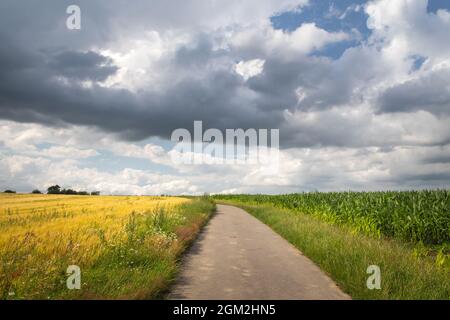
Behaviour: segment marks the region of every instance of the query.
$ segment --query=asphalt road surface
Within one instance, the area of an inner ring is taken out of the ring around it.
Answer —
[[[170,299],[195,299],[204,300],[215,299],[219,300],[226,299],[234,300],[239,299],[343,299],[351,299],[348,295],[344,294],[328,276],[317,266],[294,247],[264,224],[243,210],[232,206],[218,205],[216,214],[207,225],[184,258],[180,275],[168,297]]]

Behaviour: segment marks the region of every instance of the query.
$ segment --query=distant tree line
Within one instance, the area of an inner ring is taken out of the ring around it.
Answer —
[[[96,196],[100,195],[100,191],[93,191],[89,193],[90,192],[84,191],[76,191],[72,189],[60,189],[62,188],[58,185],[55,185],[48,188],[47,189],[47,194],[56,194],[75,195],[91,195]]]
[[[96,196],[100,195],[100,191],[93,191],[89,193],[90,192],[84,191],[76,191],[72,189],[61,189],[60,185],[55,185],[48,188],[47,189],[47,194],[55,194],[76,195],[89,195]],[[35,194],[42,194],[41,190],[35,189],[30,193]],[[8,189],[3,192],[5,193],[16,193],[16,191]]]

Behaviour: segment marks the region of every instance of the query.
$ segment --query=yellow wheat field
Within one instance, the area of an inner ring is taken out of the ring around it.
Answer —
[[[99,241],[98,233],[100,232],[107,238],[120,236],[124,223],[128,220],[131,213],[143,213],[150,212],[155,208],[164,207],[168,213],[181,204],[190,201],[185,198],[137,196],[78,196],[56,195],[18,195],[0,194],[0,248],[4,248],[11,239],[23,239],[28,236],[37,237],[43,241],[42,251],[52,252],[62,239],[76,241],[75,245],[84,249],[96,245]]]
[[[40,298],[54,286],[55,275],[64,271],[67,265],[72,264],[87,266],[95,262],[98,257],[116,244],[122,243],[127,236],[127,224],[132,216],[141,216],[150,215],[163,209],[166,215],[172,215],[171,219],[184,219],[177,211],[181,204],[192,201],[184,198],[139,196],[89,196],[0,194],[0,288],[3,298],[13,298],[20,290],[23,296],[34,298],[31,292]],[[163,246],[164,241],[169,241],[167,234],[155,232],[151,237],[146,237],[152,241],[151,246]],[[47,276],[50,280],[44,281]]]

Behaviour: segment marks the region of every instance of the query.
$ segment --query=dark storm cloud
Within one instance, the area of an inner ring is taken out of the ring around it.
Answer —
[[[95,126],[106,131],[118,133],[124,138],[136,140],[154,136],[169,137],[174,128],[191,128],[194,120],[203,120],[205,127],[224,129],[229,128],[279,128],[283,126],[283,111],[297,107],[295,88],[301,84],[308,88],[312,88],[316,79],[326,72],[321,62],[301,58],[299,62],[291,63],[269,58],[263,74],[247,82],[234,71],[234,64],[244,58],[243,53],[214,49],[210,34],[203,32],[195,32],[192,43],[178,48],[174,56],[164,58],[170,79],[168,86],[157,92],[153,90],[151,83],[137,93],[111,87],[105,87],[99,84],[119,70],[112,60],[91,50],[92,46],[100,48],[116,36],[138,34],[153,28],[169,28],[175,25],[184,27],[200,24],[195,19],[204,9],[200,2],[193,2],[197,7],[191,15],[187,15],[193,8],[183,4],[184,12],[169,10],[172,6],[161,1],[151,2],[138,2],[132,6],[123,1],[116,1],[110,6],[108,1],[81,1],[77,3],[82,9],[82,30],[71,32],[65,28],[66,8],[71,1],[61,1],[56,4],[52,1],[28,2],[6,0],[0,4],[0,25],[5,32],[0,37],[0,117],[22,122],[36,122],[56,125],[71,124]],[[93,82],[92,87],[86,87],[81,82],[88,80]]]
[[[445,188],[448,184],[450,180],[450,173],[446,172],[437,172],[423,173],[419,173],[409,172],[411,173],[398,174],[394,176],[389,179],[380,179],[380,181],[385,182],[396,183],[399,185],[406,185],[414,187],[419,186],[426,188],[429,184],[430,188],[442,187]]]
[[[180,68],[193,67],[198,68],[204,66],[206,63],[214,58],[217,58],[226,54],[225,50],[213,50],[213,42],[208,36],[204,34],[199,34],[196,39],[194,43],[189,46],[185,45],[178,48],[175,55],[173,62]]]
[[[378,52],[360,47],[350,48],[337,60],[331,60],[325,57],[305,56],[296,56],[294,60],[286,61],[277,57],[268,57],[265,63],[263,73],[259,76],[249,80],[249,87],[253,90],[260,93],[262,98],[259,102],[262,109],[286,108],[287,107],[303,111],[325,111],[333,108],[362,102],[364,98],[356,92],[359,88],[363,88],[378,75],[386,71],[374,64]]]
[[[381,146],[385,143],[395,143],[395,139],[381,135],[377,141],[366,136],[366,129],[370,124],[369,119],[355,121],[344,118],[337,112],[324,113],[313,122],[286,125],[284,114],[285,110],[324,110],[349,99],[347,94],[332,100],[333,92],[351,86],[340,70],[336,71],[328,59],[300,57],[295,61],[280,61],[275,58],[267,58],[262,74],[246,81],[232,70],[235,62],[239,60],[239,54],[214,49],[210,40],[202,34],[192,44],[178,48],[173,57],[168,57],[165,61],[174,80],[163,90],[141,90],[137,92],[97,84],[118,71],[110,58],[91,51],[79,51],[56,48],[35,51],[0,37],[5,46],[0,47],[0,107],[0,117],[21,122],[33,122],[57,125],[72,124],[93,126],[108,132],[116,133],[126,140],[139,140],[154,136],[169,138],[175,128],[192,128],[194,120],[202,120],[205,128],[217,128],[223,130],[227,128],[280,128],[280,142],[283,147],[316,146],[353,146],[374,145]],[[306,94],[306,98],[298,104],[297,87]],[[90,88],[82,85],[84,80],[94,81]],[[327,76],[334,73],[332,80],[342,76],[342,81],[332,81]],[[318,104],[312,103],[317,98]]]
[[[91,50],[92,46],[101,47],[117,35],[138,33],[158,27],[197,25],[194,12],[190,18],[173,12],[162,1],[153,2],[153,8],[148,2],[137,2],[135,6],[128,6],[125,1],[115,1],[113,6],[104,1],[82,1],[78,3],[82,9],[82,29],[71,33],[65,27],[65,10],[70,1],[53,2],[47,1],[26,3],[8,1],[0,3],[0,24],[7,33],[0,34],[0,117],[21,122],[33,122],[57,125],[72,124],[94,126],[109,132],[117,133],[123,138],[133,140],[143,139],[152,136],[168,137],[175,128],[191,128],[194,120],[203,120],[205,128],[217,128],[223,130],[227,128],[281,128],[282,136],[281,144],[298,145],[317,144],[323,135],[311,136],[307,131],[299,140],[292,130],[284,130],[284,110],[326,109],[336,104],[348,102],[348,82],[342,81],[325,80],[333,72],[327,59],[300,56],[297,60],[283,61],[273,57],[267,57],[263,73],[247,81],[234,72],[234,64],[246,57],[246,53],[214,49],[211,35],[205,32],[194,32],[191,43],[178,48],[173,57],[165,57],[164,63],[170,79],[169,85],[158,91],[153,90],[152,83],[137,92],[111,87],[105,87],[99,84],[119,70],[111,59]],[[296,89],[299,85],[307,95],[306,100],[299,104]],[[88,80],[94,83],[88,88],[81,82]],[[330,138],[326,143],[342,144]],[[32,18],[27,12],[34,12]],[[339,135],[339,139],[347,139]]]
[[[173,56],[165,56],[158,63],[169,84],[158,91],[151,81],[135,92],[115,87],[106,87],[101,83],[119,71],[113,60],[95,51],[91,48],[108,48],[108,42],[121,37],[128,38],[152,29],[194,26],[201,24],[195,20],[205,9],[194,9],[183,3],[176,12],[165,1],[137,2],[131,6],[125,1],[116,1],[109,6],[110,1],[80,1],[83,19],[81,31],[69,32],[65,27],[65,10],[70,1],[15,1],[5,0],[0,3],[0,74],[0,118],[24,122],[33,122],[56,125],[71,124],[93,126],[117,134],[124,139],[139,140],[153,136],[168,137],[175,128],[192,128],[193,120],[203,120],[205,128],[281,128],[281,146],[361,146],[365,144],[380,145],[384,137],[381,132],[379,142],[363,138],[370,124],[370,119],[356,123],[335,113],[321,115],[317,120],[302,125],[286,124],[285,110],[326,112],[334,108],[350,104],[359,98],[354,90],[385,71],[372,61],[379,52],[375,50],[365,50],[360,47],[347,50],[339,60],[301,55],[285,59],[276,55],[260,57],[250,50],[217,49],[213,44],[214,33],[189,31],[191,43],[177,48]],[[246,81],[234,71],[235,64],[241,60],[260,58],[265,60],[264,70],[261,74]],[[384,111],[394,109],[404,97],[401,87],[386,93],[387,99],[381,104]],[[445,106],[447,91],[435,91],[436,97],[417,96],[416,107],[432,98],[435,106]],[[396,144],[395,140],[387,137],[383,143]],[[90,80],[93,84],[87,88],[85,80]],[[213,15],[205,17],[215,22]],[[202,8],[201,0],[194,3]]]
[[[54,54],[49,63],[49,66],[55,73],[67,78],[81,80],[104,81],[110,76],[116,73],[119,67],[114,66],[111,59],[91,51],[85,52],[65,51]]]
[[[436,115],[450,114],[450,69],[435,71],[428,75],[417,79],[411,80],[395,86],[388,89],[379,97],[378,102],[379,112],[391,113],[398,112],[413,112],[419,110],[427,111]]]
[[[263,73],[256,77],[249,79],[248,84],[250,89],[259,93],[258,104],[263,111],[276,110],[288,108],[291,109],[296,107],[298,100],[296,89],[301,84],[307,86],[310,78],[313,74],[312,70],[317,67],[317,73],[322,68],[321,64],[305,58],[299,57],[298,61],[291,61],[285,62],[270,58],[265,61]]]
[[[440,154],[427,157],[422,160],[423,163],[438,164],[445,164],[450,165],[450,154],[446,153],[448,154]],[[450,182],[450,179],[449,180]]]
[[[237,127],[247,128],[258,126],[271,128],[277,127],[282,119],[281,114],[260,113],[250,100],[241,99],[239,91],[243,83],[242,78],[233,72],[222,70],[212,70],[194,81],[188,76],[182,77],[166,90],[158,93],[143,92],[135,93],[122,89],[104,87],[94,83],[90,88],[84,87],[80,80],[100,81],[105,79],[117,70],[110,59],[93,52],[64,51],[55,53],[49,50],[31,54],[27,52],[27,48],[16,46],[13,53],[9,51],[12,46],[1,46],[0,51],[0,67],[3,71],[0,75],[0,117],[22,122],[66,123],[95,126],[107,131],[120,133],[125,139],[141,139],[151,136],[170,137],[172,130],[182,127],[190,128],[195,120],[203,120],[205,126],[222,129]],[[213,59],[216,55],[204,41],[199,41],[199,46],[189,49],[181,48],[175,56],[178,62],[182,61],[189,68],[201,62],[195,60],[198,55],[204,56],[204,62]]]
[[[113,5],[106,1],[81,1],[77,3],[82,9],[82,30],[71,32],[65,28],[66,10],[71,1],[50,1],[26,2],[5,0],[0,5],[0,27],[4,32],[0,34],[0,117],[21,122],[34,122],[56,125],[73,124],[95,126],[106,131],[117,133],[126,139],[142,139],[151,136],[169,137],[174,128],[191,128],[194,120],[203,120],[205,126],[220,128],[278,127],[282,119],[281,114],[261,113],[252,99],[242,96],[243,79],[232,70],[209,69],[208,62],[223,58],[223,52],[212,49],[212,44],[206,35],[200,34],[192,46],[179,48],[170,62],[174,80],[170,86],[159,92],[141,90],[137,93],[122,89],[104,87],[98,84],[117,72],[118,68],[110,59],[89,49],[93,46],[100,47],[116,35],[139,33],[157,26],[162,27],[196,25],[196,14],[186,15],[192,9],[187,4],[183,13],[178,14],[166,2],[138,2],[131,7],[126,1],[115,1]],[[90,88],[80,82],[87,80],[94,82]],[[202,7],[200,3],[195,2],[195,6]]]

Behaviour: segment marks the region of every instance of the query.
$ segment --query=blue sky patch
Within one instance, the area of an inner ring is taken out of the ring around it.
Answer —
[[[371,34],[371,30],[367,28],[367,15],[364,10],[364,5],[369,1],[361,0],[326,0],[322,1],[313,1],[299,12],[291,11],[282,13],[278,15],[271,17],[271,22],[274,28],[290,32],[296,29],[304,23],[314,23],[319,27],[330,32],[334,32],[343,31],[347,33],[352,33],[352,30],[357,30],[361,35],[360,39],[331,44],[320,50],[313,53],[315,54],[329,57],[333,59],[338,59],[348,48],[356,46],[359,42],[368,38]],[[428,12],[434,13],[440,9],[445,9],[450,10],[450,1],[446,0],[428,0]],[[416,69],[420,68],[425,59],[418,59],[415,65]]]
[[[440,9],[445,9],[449,11],[450,11],[450,1],[448,0],[428,0],[428,6],[427,8],[428,12],[435,13]]]
[[[359,0],[352,0],[334,1],[329,0],[325,1],[318,1],[312,2],[300,12],[291,11],[282,13],[279,15],[271,17],[271,21],[274,28],[290,32],[296,29],[304,23],[314,23],[319,27],[330,32],[336,32],[343,31],[347,33],[355,33],[355,29],[361,35],[360,39],[333,44],[329,45],[325,48],[315,53],[335,59],[339,58],[346,49],[354,46],[362,40],[367,39],[371,32],[367,27],[367,15],[364,10],[363,4],[367,1]]]
[[[423,64],[426,60],[428,58],[421,56],[415,56],[411,57],[414,59],[413,67],[412,71],[416,71],[420,69]]]

